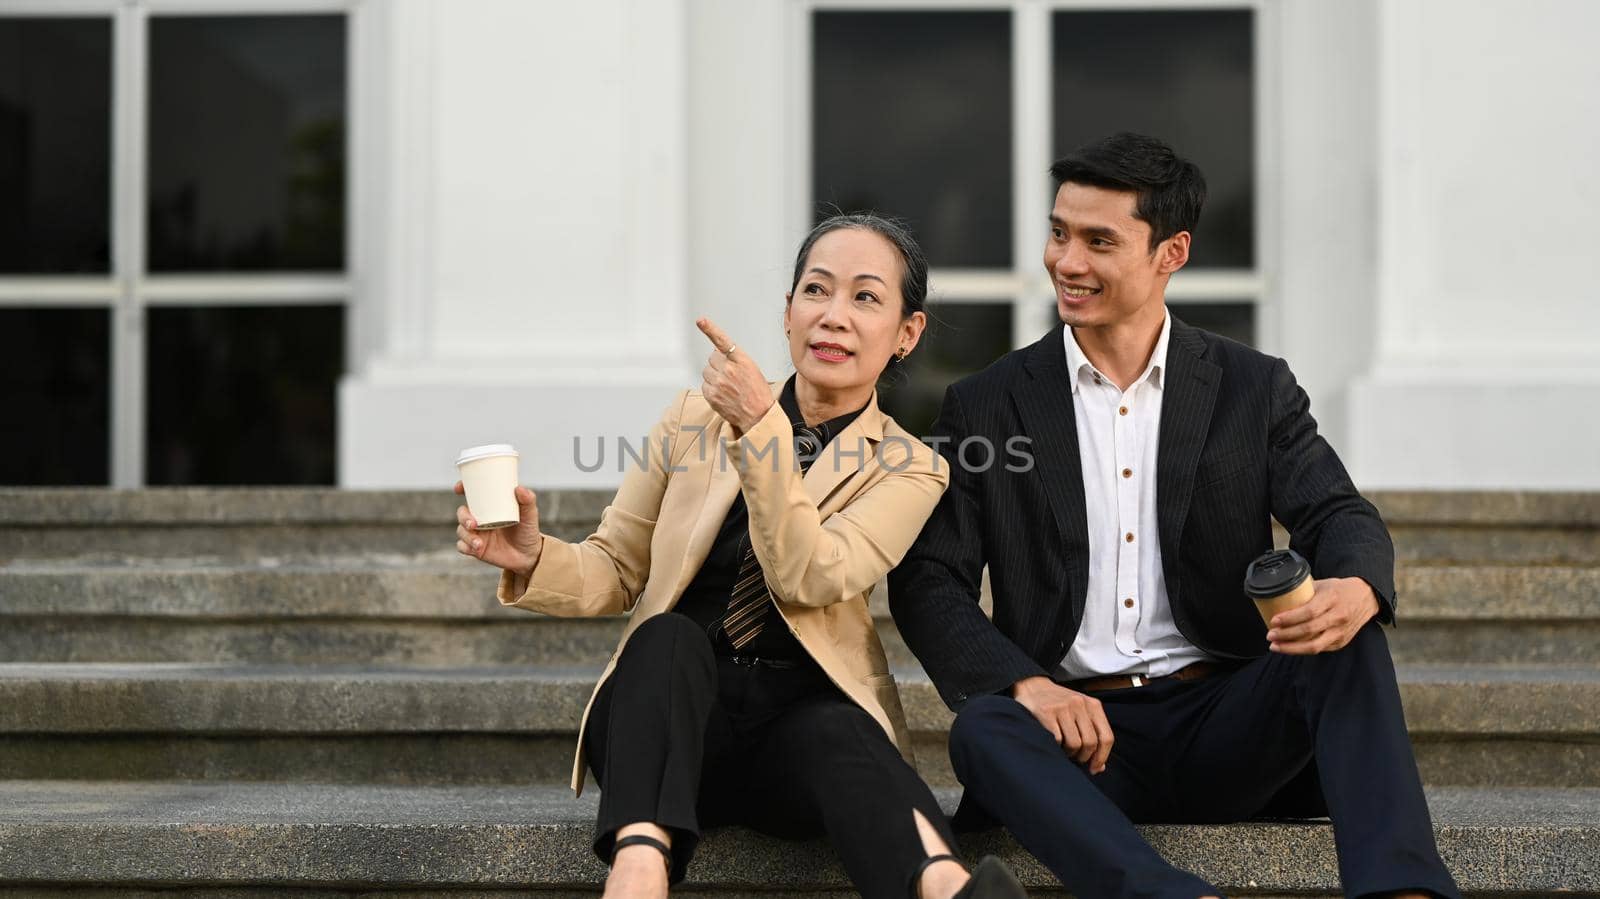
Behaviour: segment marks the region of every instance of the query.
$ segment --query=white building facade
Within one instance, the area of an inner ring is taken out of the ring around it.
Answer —
[[[107,484],[155,484],[157,437],[164,360],[145,334],[150,310],[198,304],[287,308],[331,303],[343,310],[343,359],[332,402],[332,478],[351,488],[448,486],[459,448],[508,441],[522,452],[522,480],[537,487],[610,487],[620,480],[618,441],[639,439],[677,389],[696,384],[708,349],[693,320],[710,315],[776,378],[789,372],[779,319],[796,246],[825,202],[851,206],[862,197],[911,220],[933,257],[933,309],[947,326],[931,335],[928,366],[899,389],[922,416],[944,382],[1003,350],[1030,344],[1052,324],[1051,293],[1040,262],[1051,188],[1047,168],[1057,152],[1116,127],[1156,132],[1199,160],[1216,188],[1195,242],[1222,247],[1172,283],[1172,310],[1286,357],[1312,398],[1313,412],[1363,488],[1600,489],[1600,260],[1585,225],[1600,202],[1600,62],[1588,46],[1600,32],[1600,4],[1580,0],[1267,0],[1227,3],[1115,0],[876,0],[455,0],[0,2],[0,20],[66,14],[110,19],[113,45],[110,247],[103,274],[0,271],[0,306],[105,308],[110,334]],[[344,254],[318,271],[155,271],[158,217],[140,212],[159,186],[149,70],[165,17],[342,17],[345,79]]]

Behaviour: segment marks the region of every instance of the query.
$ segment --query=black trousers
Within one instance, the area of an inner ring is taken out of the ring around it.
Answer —
[[[914,871],[926,857],[912,812],[919,809],[953,849],[954,836],[932,793],[869,714],[854,704],[812,663],[791,669],[742,664],[714,654],[708,636],[687,616],[669,613],[654,616],[635,630],[591,710],[584,740],[590,767],[602,789],[594,850],[607,863],[619,827],[638,822],[653,822],[673,833],[673,883],[681,880],[704,827],[738,823],[778,837],[798,839],[827,835],[863,897],[907,897]]]
[[[967,791],[957,821],[964,828],[971,803],[1003,824],[1076,895],[1085,899],[1222,895],[1216,887],[1167,863],[1139,836],[1132,823],[1223,823],[1274,813],[1273,800],[1313,768],[1312,803],[1302,816],[1331,816],[1345,895],[1359,896],[1420,889],[1449,898],[1460,894],[1437,852],[1430,818],[1404,722],[1394,670],[1381,627],[1370,622],[1344,650],[1312,656],[1267,655],[1230,672],[1195,681],[1160,681],[1144,687],[1097,692],[1114,734],[1113,748],[1105,772],[1093,776],[1072,760],[1027,710],[1008,696],[981,696],[963,707],[949,735],[953,767]]]

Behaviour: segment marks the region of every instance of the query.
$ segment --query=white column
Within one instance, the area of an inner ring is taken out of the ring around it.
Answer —
[[[1600,488],[1600,264],[1593,237],[1595,209],[1600,208],[1600,95],[1600,58],[1593,53],[1593,37],[1600,32],[1600,4],[1581,0],[1385,0],[1380,7],[1380,180],[1376,361],[1372,371],[1352,387],[1350,405],[1355,475],[1363,487]]]
[[[1263,177],[1275,180],[1282,206],[1273,229],[1264,210],[1262,240],[1276,260],[1261,318],[1262,345],[1286,358],[1310,399],[1320,432],[1343,455],[1349,450],[1349,424],[1345,414],[1348,383],[1371,368],[1376,327],[1376,194],[1377,0],[1343,0],[1337,3],[1284,3],[1272,9],[1279,35],[1258,35],[1275,52],[1280,84],[1267,92],[1277,105],[1263,120],[1279,124],[1262,139],[1276,145],[1281,171],[1263,171]]]
[[[671,397],[699,372],[687,353],[692,322],[687,294],[687,10],[682,0],[597,0],[561,4],[500,0],[392,0],[363,6],[355,24],[357,102],[371,104],[371,137],[353,161],[359,233],[353,372],[340,389],[340,484],[351,487],[431,487],[452,482],[454,452],[471,444],[510,442],[521,450],[523,481],[543,488],[616,484],[616,441],[641,437]],[[585,463],[594,464],[596,440],[607,443],[607,465],[588,473],[575,464],[574,439],[583,440]]]
[[[689,180],[690,238],[688,250],[691,317],[709,315],[749,352],[770,379],[786,379],[793,371],[782,329],[784,297],[789,288],[795,250],[809,228],[809,106],[806,102],[805,14],[797,4],[743,0],[691,0],[689,87]],[[711,347],[702,335],[691,327],[685,345],[697,378]]]

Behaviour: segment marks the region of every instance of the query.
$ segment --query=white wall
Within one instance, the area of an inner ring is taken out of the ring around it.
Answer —
[[[1592,46],[1600,28],[1600,5],[1584,0],[1392,0],[1381,5],[1379,270],[1376,363],[1352,388],[1353,468],[1364,487],[1497,487],[1600,488],[1600,262],[1591,232],[1594,210],[1600,207],[1600,93],[1600,59]]]
[[[453,478],[450,459],[465,444],[511,441],[524,450],[523,480],[541,487],[606,486],[620,479],[614,465],[586,474],[574,466],[572,440],[639,436],[677,389],[696,384],[708,348],[691,322],[711,315],[776,378],[789,371],[779,320],[793,252],[809,219],[803,5],[782,0],[596,0],[536,4],[516,0],[392,0],[356,8],[356,101],[373,122],[369,144],[355,148],[358,208],[356,370],[341,388],[340,479],[345,486],[437,486]],[[1363,487],[1600,487],[1600,424],[1585,412],[1600,405],[1600,263],[1584,228],[1599,204],[1600,68],[1588,46],[1600,31],[1600,4],[1581,0],[1285,0],[1265,7],[1261,39],[1273,82],[1264,85],[1263,178],[1274,179],[1282,205],[1262,212],[1273,261],[1264,316],[1268,348],[1287,357],[1313,399],[1313,411]]]

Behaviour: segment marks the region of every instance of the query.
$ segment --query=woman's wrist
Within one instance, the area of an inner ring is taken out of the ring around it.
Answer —
[[[541,536],[535,543],[528,555],[527,563],[513,574],[525,581],[530,580],[539,562],[542,553],[543,541]]]
[[[527,564],[514,566],[505,570],[510,580],[510,591],[513,596],[520,596],[526,593],[531,583],[533,572],[536,568],[542,552],[542,538],[536,542],[533,550],[528,555]]]

